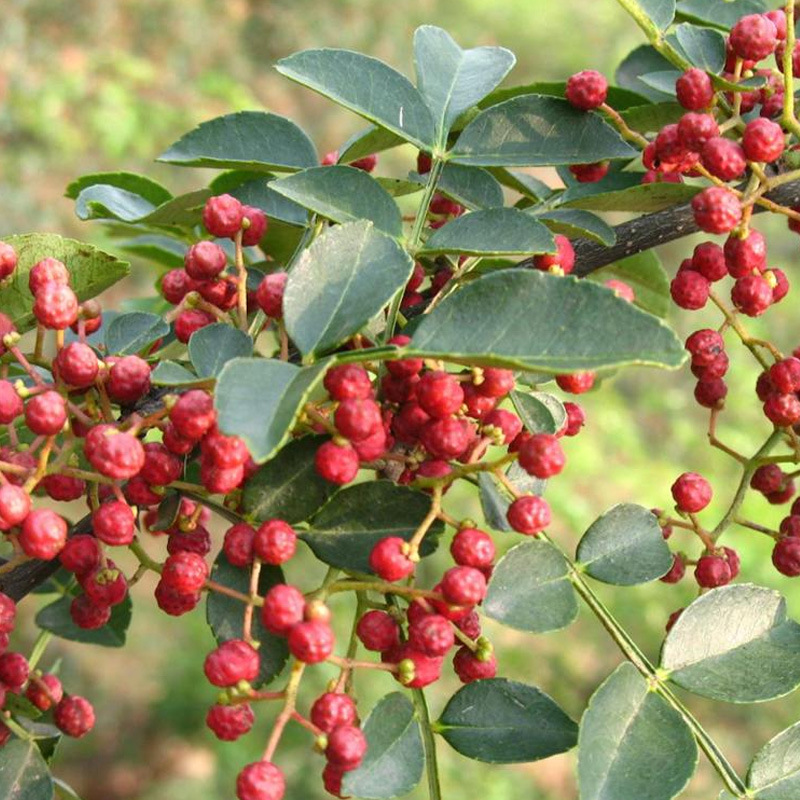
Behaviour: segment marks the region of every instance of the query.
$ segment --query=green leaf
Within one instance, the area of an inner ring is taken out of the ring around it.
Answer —
[[[648,86],[665,94],[675,96],[676,91],[675,87],[677,79],[683,74],[677,70],[671,69],[669,70],[658,71],[641,75],[640,80]]]
[[[409,180],[404,180],[378,176],[375,180],[393,197],[400,197],[418,193],[422,191],[422,184]]]
[[[56,731],[56,735],[48,738],[40,738],[36,740],[37,747],[39,748],[40,753],[48,765],[51,764],[56,752],[57,748],[61,741],[61,734],[59,730],[52,725],[52,729]]]
[[[383,697],[369,715],[362,726],[367,742],[367,752],[359,768],[344,775],[343,794],[352,795],[369,800],[386,800],[408,794],[420,781],[425,763],[421,734],[412,703],[402,693],[396,692]]]
[[[169,360],[159,362],[151,373],[151,382],[153,385],[166,386],[185,386],[205,382],[206,379],[200,378],[179,363]]]
[[[537,202],[551,196],[554,192],[546,183],[526,173],[497,167],[493,167],[488,170],[501,184]]]
[[[641,213],[658,211],[677,205],[689,202],[700,189],[700,187],[679,183],[656,182],[647,184],[641,184],[642,173],[619,173],[608,177],[596,184],[577,184],[568,188],[561,197],[561,205],[566,207],[604,211],[621,211]]]
[[[85,175],[70,183],[65,191],[65,197],[76,200],[83,190],[91,186],[100,184],[115,187],[135,194],[150,202],[153,206],[157,206],[171,199],[172,195],[165,187],[146,176],[128,172],[107,172],[103,173],[94,173]]]
[[[642,82],[665,94],[675,96],[675,85],[677,80],[681,75],[681,71],[671,70],[665,70],[644,74],[639,77]],[[737,82],[733,82],[723,77],[711,74],[711,79],[715,89],[736,92],[744,92],[759,88],[766,84],[766,79],[762,76],[754,76]]]
[[[52,761],[62,737],[62,733],[55,725],[22,718],[16,720],[30,735],[34,740],[42,756],[49,765]]]
[[[600,284],[610,279],[620,280],[626,283],[634,290],[635,296],[634,303],[645,311],[665,319],[671,307],[670,280],[657,254],[651,249],[606,266],[591,273],[587,278]]]
[[[106,330],[105,341],[107,353],[117,355],[128,355],[138,353],[159,339],[169,334],[169,326],[159,315],[142,312],[133,312],[120,315],[114,318]]]
[[[472,363],[546,372],[571,371],[636,364],[677,367],[685,360],[685,351],[681,342],[663,322],[631,305],[603,287],[567,276],[556,276],[533,270],[504,270],[475,280],[449,296],[419,323],[409,347],[416,353]]]
[[[91,219],[114,220],[128,224],[145,225],[152,227],[175,226],[190,227],[201,223],[203,205],[212,193],[206,188],[172,198],[157,206],[136,194],[114,186],[97,184],[88,187],[81,192],[76,201],[76,213],[79,218],[85,220]]]
[[[91,245],[49,233],[36,233],[5,237],[4,241],[15,249],[18,257],[17,267],[13,274],[0,289],[0,308],[12,321],[21,333],[35,325],[35,319],[32,313],[33,298],[28,288],[29,272],[34,265],[46,257],[58,258],[70,269],[71,285],[80,301],[91,299],[126,276],[129,271],[129,264]]]
[[[72,787],[62,780],[54,776],[53,779],[57,796],[63,800],[82,800]]]
[[[749,14],[762,13],[768,10],[766,3],[761,0],[679,0],[677,8],[678,13],[682,16],[726,30],[731,28],[741,17]]]
[[[509,50],[499,47],[480,47],[463,50],[444,29],[425,24],[416,30],[414,36],[414,56],[418,87],[433,116],[438,146],[445,147],[447,136],[453,124],[460,115],[475,105],[499,85],[517,61]]]
[[[506,518],[506,514],[511,501],[508,497],[501,492],[494,477],[487,472],[480,472],[478,476],[479,494],[482,512],[487,525],[495,530],[502,531],[508,531],[512,530]]]
[[[244,439],[253,458],[258,464],[266,461],[284,444],[308,396],[321,379],[327,365],[323,362],[308,368],[300,368],[285,361],[259,358],[237,358],[228,362],[218,376],[215,394],[215,404],[218,414],[218,424],[223,433],[240,436]]]
[[[611,246],[616,243],[616,234],[613,228],[597,215],[587,211],[576,209],[558,208],[541,212],[535,213],[535,217],[543,222],[552,231],[571,237],[585,237],[604,245]]]
[[[500,678],[476,681],[463,687],[449,700],[435,728],[458,753],[473,759],[490,763],[518,763],[535,761],[570,750],[577,742],[578,727],[552,699],[538,688]]]
[[[581,800],[670,800],[682,792],[695,770],[698,758],[697,747],[689,727],[678,712],[657,694],[651,691],[646,681],[630,663],[622,663],[594,693],[581,721],[578,745],[578,777]]]
[[[137,222],[145,219],[158,207],[138,194],[115,186],[98,184],[90,186],[80,192],[76,200],[76,214],[80,220],[99,219],[114,219],[126,222]]]
[[[290,263],[297,250],[301,245],[306,229],[274,219],[269,222],[266,235],[261,240],[259,245],[263,252],[274,260],[281,264]]]
[[[633,107],[621,113],[622,118],[630,128],[641,133],[652,133],[660,131],[665,125],[676,123],[687,112],[676,102],[663,102],[661,103],[654,103]]]
[[[242,111],[215,118],[203,123],[173,144],[157,160],[182,166],[237,169],[292,171],[313,166],[318,163],[316,151],[310,139],[294,122],[276,114],[257,111]]]
[[[663,576],[672,567],[673,559],[656,517],[650,510],[634,504],[617,504],[598,518],[588,529],[580,540],[577,550],[577,560],[593,578],[607,583],[626,586],[648,582]]]
[[[488,96],[479,104],[479,108],[486,108],[520,95],[532,94],[564,98],[566,85],[566,81],[538,81],[533,83],[522,85],[497,89]],[[645,102],[646,98],[638,93],[611,85],[607,89],[607,103],[617,111],[622,111],[628,108]]]
[[[519,255],[555,252],[555,242],[548,228],[528,214],[513,208],[495,208],[472,212],[456,218],[432,233],[420,252],[428,254],[438,253]]]
[[[446,163],[437,186],[437,190],[471,209],[491,208],[502,207],[504,203],[504,197],[502,187],[498,181],[486,170],[476,167],[470,167],[453,163]],[[421,184],[427,183],[427,176],[416,176]]]
[[[23,695],[17,695],[9,691],[4,704],[4,711],[8,711],[16,718],[20,717],[20,724],[24,723],[26,719],[33,720],[40,718],[43,714],[34,704]]]
[[[337,49],[312,49],[296,53],[279,61],[275,67],[281,74],[321,94],[423,149],[431,150],[435,142],[434,123],[430,112],[423,98],[407,78],[380,60],[352,51]]]
[[[208,592],[206,604],[206,619],[218,644],[233,639],[243,639],[243,604],[238,600],[216,592]],[[260,614],[256,608],[252,621],[252,634],[259,643],[260,667],[258,678],[253,682],[256,687],[268,683],[280,673],[288,661],[289,653],[286,638],[269,633],[263,626]],[[210,576],[213,581],[245,594],[249,594],[250,570],[231,566],[222,551],[215,561]],[[259,575],[258,594],[263,597],[270,588],[285,581],[281,569],[275,566],[263,564]]]
[[[56,594],[62,595],[66,594],[75,583],[75,575],[62,567],[59,567],[54,574],[50,576],[48,580],[31,590],[31,594],[39,595]]]
[[[177,522],[182,502],[182,496],[176,491],[168,491],[158,506],[155,522],[148,526],[150,530],[157,531],[166,531],[173,527]]]
[[[319,559],[329,565],[352,571],[371,572],[368,559],[373,546],[384,537],[395,536],[409,540],[429,512],[431,503],[430,497],[422,492],[386,481],[374,481],[346,487],[338,491],[311,519],[308,531],[299,534]],[[423,540],[420,552],[424,557],[435,550],[438,537],[443,531],[443,524],[436,520]]]
[[[666,94],[650,87],[639,78],[643,75],[654,72],[674,69],[672,63],[659,53],[650,45],[640,45],[625,57],[618,67],[616,73],[616,82],[621,86],[636,92],[656,102],[661,102],[665,100],[674,100],[674,87]]]
[[[127,253],[133,254],[167,267],[171,269],[183,267],[186,248],[185,244],[166,235],[152,234],[146,234],[115,243],[117,249]]]
[[[289,274],[284,296],[284,319],[290,337],[305,356],[314,356],[337,347],[364,327],[369,320],[378,313],[406,283],[413,268],[413,261],[396,241],[377,230],[369,221],[358,221],[331,228],[318,237],[302,255]]]
[[[461,133],[452,152],[452,160],[458,163],[480,166],[535,166],[586,163],[609,159],[634,158],[638,152],[620,138],[618,133],[597,114],[583,112],[572,107],[566,100],[535,95],[523,95],[491,107],[480,113]]]
[[[8,743],[3,749],[3,756],[0,760],[0,795],[6,800],[52,800],[54,793],[54,783],[48,767],[35,742],[16,739]]]
[[[276,456],[260,468],[244,485],[243,504],[245,513],[259,522],[278,517],[291,524],[305,521],[326,502],[335,489],[334,485],[320,477],[315,468],[314,461],[316,452],[325,437],[305,436],[289,443],[278,452]]]
[[[725,63],[725,40],[721,33],[709,28],[696,26],[689,23],[682,23],[676,27],[674,32],[681,49],[691,63],[695,66],[708,72],[717,73],[721,71]]]
[[[512,391],[510,397],[516,411],[526,428],[532,433],[542,433],[555,434],[563,428],[567,421],[567,413],[562,402],[556,396],[543,392],[535,392],[527,393],[519,391]]]
[[[547,541],[531,540],[515,546],[505,554],[495,566],[483,606],[484,613],[489,617],[518,630],[539,633],[559,630],[568,626],[576,618],[578,611],[577,599],[569,578],[569,564],[561,553]]]
[[[314,167],[271,183],[272,190],[326,218],[341,223],[357,221],[363,219],[372,221],[376,229],[398,238],[402,233],[402,219],[400,210],[389,193],[384,190],[376,180],[363,170],[343,165],[323,167]]]
[[[132,613],[132,604],[129,596],[112,608],[110,620],[100,629],[88,630],[78,627],[73,621],[70,614],[71,596],[64,596],[41,609],[36,616],[36,623],[39,627],[67,640],[108,647],[121,647],[125,644]]]
[[[201,189],[178,196],[156,208],[141,221],[150,226],[176,226],[191,227],[201,223],[203,207],[212,193],[207,189]]]
[[[358,132],[349,138],[342,146],[339,153],[339,163],[350,163],[361,158],[394,148],[405,143],[405,139],[381,127],[371,126],[366,129]]]
[[[226,364],[233,359],[239,357],[250,357],[253,352],[253,341],[247,333],[224,323],[218,323],[202,327],[191,336],[188,347],[190,359],[199,377],[217,377]]]
[[[667,29],[674,19],[676,8],[676,4],[675,0],[633,0],[630,5],[639,7],[640,11],[648,17],[656,27],[663,31]]]
[[[800,723],[796,723],[773,738],[757,753],[750,766],[747,776],[747,786],[755,800],[795,800],[800,794]]]
[[[800,625],[787,617],[785,601],[778,592],[750,584],[735,584],[715,589],[701,596],[685,609],[667,636],[662,649],[661,667],[668,671],[670,680],[693,693],[723,701],[739,703],[764,701],[787,694],[800,685]]]
[[[263,210],[271,222],[276,219],[295,226],[305,226],[308,221],[308,213],[306,209],[273,190],[274,177],[268,173],[261,173],[242,170],[235,170],[220,174],[208,187],[214,194],[229,193],[245,204]]]

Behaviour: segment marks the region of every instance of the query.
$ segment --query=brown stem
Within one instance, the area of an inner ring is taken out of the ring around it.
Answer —
[[[242,331],[248,332],[247,301],[247,270],[244,261],[242,243],[243,231],[239,230],[234,237],[235,251],[235,264],[237,271],[238,280],[237,289],[237,302],[239,322],[239,326]]]
[[[286,725],[295,710],[298,689],[306,664],[296,661],[293,665],[290,678],[284,693],[285,699],[284,708],[278,717],[276,721],[264,752],[263,760],[271,762]]]
[[[261,561],[257,558],[255,558],[251,570],[249,589],[249,598],[244,611],[243,628],[243,637],[245,641],[252,645],[258,644],[252,636],[252,627],[254,606],[255,602],[259,599],[258,592],[259,579],[261,570]]]
[[[419,552],[419,548],[424,538],[431,526],[436,520],[441,507],[442,493],[442,486],[435,486],[433,492],[431,506],[426,516],[422,521],[409,542],[409,559],[416,562],[420,560]]]
[[[331,655],[327,660],[331,663],[343,669],[351,670],[356,669],[366,669],[384,671],[395,673],[398,671],[397,665],[393,664],[358,660]]]
[[[604,112],[610,117],[622,136],[624,138],[642,148],[647,147],[649,143],[645,137],[630,128],[625,121],[617,111],[604,102],[598,109]]]
[[[724,452],[743,464],[747,462],[747,457],[739,453],[726,445],[717,438],[716,433],[716,427],[719,414],[721,410],[720,408],[714,408],[711,411],[707,436],[710,444]]]

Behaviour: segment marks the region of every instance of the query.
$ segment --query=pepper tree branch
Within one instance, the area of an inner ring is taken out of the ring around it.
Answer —
[[[698,232],[699,228],[695,224],[690,204],[683,204],[652,213],[621,224],[614,228],[618,241],[609,247],[585,238],[571,240],[576,254],[576,266],[573,274],[583,276],[619,260]],[[58,561],[46,562],[32,560],[7,573],[0,574],[0,590],[14,599],[19,600],[49,579],[59,567]],[[764,196],[780,206],[800,206],[800,180],[794,180],[777,186]],[[87,516],[71,529],[70,535],[91,530],[91,517]],[[167,389],[144,398],[156,409],[162,406],[162,396]],[[148,412],[150,407],[142,403],[140,407],[132,410]],[[768,209],[757,205],[753,209],[754,215]],[[525,259],[518,264],[523,267],[531,265],[532,259]],[[0,558],[0,565],[6,562]]]
[[[583,276],[622,259],[700,231],[694,220],[691,205],[687,203],[655,212],[621,224],[614,228],[617,239],[616,244],[609,247],[589,239],[579,238],[572,240],[576,260],[573,274]],[[777,204],[790,207],[800,205],[800,179],[779,185],[763,196]],[[754,214],[769,210],[757,204],[753,209]],[[532,264],[532,259],[526,259],[518,264],[526,268]]]

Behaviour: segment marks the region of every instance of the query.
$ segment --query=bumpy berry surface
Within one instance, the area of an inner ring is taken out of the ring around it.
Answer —
[[[130,544],[135,534],[135,517],[130,505],[121,501],[115,500],[100,506],[92,515],[92,526],[95,536],[102,541],[113,546],[120,546]]]
[[[5,242],[0,241],[0,281],[5,280],[13,274],[16,268],[18,260],[17,255],[13,247]]]
[[[293,586],[280,584],[271,588],[264,597],[264,603],[261,610],[261,618],[265,628],[270,632],[283,635],[287,634],[292,627],[303,620],[305,605],[305,599],[301,591]]]
[[[329,482],[342,485],[351,482],[356,477],[359,467],[359,457],[353,447],[348,444],[338,444],[333,441],[327,441],[318,448],[315,458],[315,466],[318,474]]]
[[[260,664],[258,652],[241,639],[232,639],[220,645],[207,656],[204,663],[204,672],[209,682],[215,686],[224,687],[234,686],[240,681],[254,681],[258,674]]]
[[[297,537],[293,528],[281,520],[274,519],[263,523],[257,530],[253,539],[253,553],[262,561],[268,564],[279,565],[289,560],[295,553]]]
[[[329,624],[325,622],[312,620],[299,623],[291,628],[288,638],[289,649],[293,656],[304,663],[311,664],[318,663],[325,660],[332,653],[335,642],[334,635]]]
[[[206,716],[206,725],[214,734],[217,738],[223,741],[234,741],[249,732],[255,722],[255,716],[250,705],[246,703],[241,703],[236,705],[222,705],[216,704],[210,707]]]
[[[317,699],[312,706],[310,714],[311,721],[326,734],[341,726],[354,726],[357,721],[357,713],[355,704],[350,696],[342,693],[326,692]]]
[[[238,800],[283,800],[285,789],[285,779],[280,769],[270,762],[260,761],[248,765],[238,774],[236,788]]]
[[[509,507],[507,514],[507,520],[514,530],[520,533],[531,535],[538,533],[543,530],[551,523],[551,512],[548,504],[542,497],[527,495],[516,499]]]
[[[735,24],[731,30],[729,41],[733,52],[740,58],[752,61],[759,61],[773,52],[777,43],[777,29],[772,20],[761,14],[751,14],[743,17]]]
[[[228,194],[222,194],[208,199],[204,207],[202,217],[204,226],[209,233],[218,238],[233,238],[241,229],[244,216],[244,210],[240,201]]]
[[[784,133],[780,125],[768,119],[761,117],[747,123],[742,138],[742,145],[746,158],[751,161],[768,162],[776,161],[782,155],[785,145]]]
[[[407,545],[401,537],[386,537],[378,542],[371,551],[369,561],[371,569],[384,580],[391,582],[398,581],[414,572],[415,566],[406,553]]]
[[[33,312],[38,322],[46,328],[58,330],[64,330],[76,321],[78,314],[78,300],[72,289],[66,284],[51,282],[41,287],[35,295]]]
[[[257,288],[256,297],[259,306],[267,316],[276,319],[281,319],[283,315],[283,297],[288,276],[286,272],[276,272],[265,276]]]
[[[571,76],[567,82],[565,93],[567,100],[574,106],[582,110],[591,110],[597,108],[605,102],[608,88],[608,83],[602,74],[593,70],[585,70]]]
[[[53,718],[56,725],[65,734],[74,738],[80,738],[88,733],[94,727],[95,721],[94,709],[89,701],[82,697],[73,695],[63,697],[55,708]]]
[[[678,101],[683,107],[691,111],[702,111],[710,105],[713,98],[714,92],[710,77],[705,71],[698,68],[691,68],[680,76],[676,82],[676,93]]]
[[[497,660],[493,654],[486,660],[479,660],[468,647],[460,647],[453,659],[453,667],[460,680],[466,684],[474,681],[487,679],[495,677],[497,670]]]
[[[17,652],[5,652],[0,655],[0,682],[13,691],[17,691],[25,684],[28,679],[29,671],[29,665],[25,656]]]
[[[370,651],[383,652],[398,644],[400,631],[398,623],[387,613],[377,609],[373,609],[362,615],[357,624],[356,632],[364,647]]]
[[[672,485],[672,495],[679,510],[691,513],[696,513],[704,509],[710,502],[713,494],[711,487],[706,479],[696,473],[687,472],[680,475]]]
[[[49,509],[37,509],[30,512],[24,520],[19,537],[19,542],[26,554],[34,558],[49,560],[57,556],[64,546],[67,540],[67,524],[61,516]]]
[[[204,559],[195,553],[181,552],[169,556],[164,563],[162,574],[162,579],[166,585],[183,594],[191,594],[201,589],[208,576],[208,566]]]
[[[693,198],[691,203],[696,223],[701,230],[714,234],[727,233],[737,226],[742,216],[741,204],[737,196],[727,189],[715,186],[704,189]]]

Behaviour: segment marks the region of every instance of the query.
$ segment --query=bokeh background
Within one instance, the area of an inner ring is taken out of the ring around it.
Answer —
[[[403,3],[369,0],[71,0],[3,0],[0,30],[0,235],[46,229],[114,248],[100,226],[78,222],[63,192],[66,184],[82,173],[123,169],[148,173],[177,193],[202,186],[207,175],[153,163],[153,158],[183,133],[205,119],[239,109],[264,108],[292,117],[313,135],[320,152],[335,148],[364,123],[281,77],[270,67],[275,60],[301,48],[324,45],[357,49],[382,58],[411,75],[411,37],[415,26],[428,22],[447,28],[463,46],[500,43],[516,52],[518,63],[508,82],[561,79],[577,69],[590,67],[612,73],[616,63],[641,40],[637,29],[613,0],[502,0],[407,0]],[[152,601],[152,584],[144,581],[135,588],[135,613],[126,649],[112,650],[55,642],[47,652],[44,667],[59,659],[66,686],[91,698],[98,708],[98,727],[84,741],[63,743],[55,771],[89,800],[218,800],[231,797],[236,771],[261,753],[271,720],[272,709],[262,708],[256,730],[242,742],[220,745],[203,726],[205,710],[215,695],[202,676],[202,658],[213,644],[201,609],[177,620],[159,613]],[[714,476],[715,502],[703,516],[711,523],[722,513],[738,482],[735,465],[705,444],[706,416],[691,403],[693,380],[686,368],[675,374],[636,369],[622,373],[582,400],[590,420],[582,436],[567,443],[569,467],[547,490],[555,515],[553,534],[569,548],[593,519],[614,503],[630,500],[648,506],[668,504],[670,482],[689,468]],[[592,691],[621,658],[594,619],[585,613],[568,631],[533,638],[489,625],[504,675],[542,687],[578,719]],[[519,767],[492,767],[465,760],[440,741],[445,797],[548,800],[576,797],[573,754]],[[756,706],[722,705],[687,699],[740,770],[763,742],[796,720],[800,706],[794,697]],[[674,588],[661,584],[601,593],[649,653],[656,655],[668,613],[692,600],[692,579]],[[734,447],[750,453],[768,433],[752,389],[757,373],[748,355],[733,349],[729,399],[720,434]],[[309,740],[291,728],[277,758],[289,776],[289,798],[316,800],[325,796],[318,777],[324,762],[308,748]],[[744,578],[783,590],[795,615],[800,614],[800,589],[771,570],[769,539],[738,529],[725,542],[741,551]],[[789,351],[797,345],[797,299],[793,295],[753,328]],[[779,220],[758,223],[771,234],[772,261],[795,279],[797,244]],[[152,292],[153,270],[136,261],[133,278],[109,296],[108,305]],[[685,796],[693,800],[715,797],[720,784],[703,760]],[[360,681],[362,713],[396,685],[389,676]],[[411,167],[414,153],[402,149],[380,157],[379,173],[399,176]],[[782,513],[757,498],[749,500],[744,513],[762,524],[776,528]],[[717,322],[712,313],[682,314],[672,320],[680,333]],[[429,693],[435,716],[457,685],[448,677]],[[686,241],[661,250],[670,270],[696,242]],[[474,497],[452,499],[456,516],[480,514]],[[32,599],[23,613],[30,622],[40,599]],[[288,577],[314,568],[302,559]],[[674,538],[677,547],[694,548],[679,532]],[[497,536],[502,550],[510,546],[512,537]],[[327,677],[320,669],[316,687],[321,690]],[[30,624],[21,633],[32,640]]]

